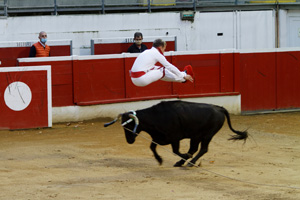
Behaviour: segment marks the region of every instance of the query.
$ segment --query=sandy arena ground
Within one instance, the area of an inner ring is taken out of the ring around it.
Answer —
[[[158,147],[158,153],[164,158],[164,163],[160,167],[154,158],[149,148],[150,142],[139,136],[132,146],[126,143],[124,134],[119,123],[104,129],[103,124],[111,119],[101,119],[87,122],[56,124],[52,128],[44,129],[9,131],[0,130],[0,199],[7,200],[31,200],[66,199],[70,200],[83,199],[92,200],[96,199],[149,200],[157,199],[162,200],[186,200],[190,199],[201,200],[296,200],[300,199],[300,113],[284,113],[246,116],[231,116],[233,127],[238,130],[248,129],[251,136],[245,144],[241,141],[234,142],[226,140],[232,135],[226,124],[211,142],[209,152],[200,159],[197,164],[201,162],[200,167],[186,168],[188,167],[174,168],[173,164],[180,159],[169,152],[171,146]],[[181,145],[181,152],[188,151],[188,140],[182,140]],[[148,134],[141,132],[141,136],[149,138]]]

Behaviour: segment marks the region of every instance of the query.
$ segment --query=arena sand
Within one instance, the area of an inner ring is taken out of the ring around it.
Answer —
[[[149,149],[150,143],[142,137],[138,137],[135,143],[131,145],[127,144],[121,127],[118,123],[104,129],[103,124],[112,119],[100,119],[86,122],[55,124],[53,128],[43,129],[8,131],[0,130],[0,199],[7,200],[13,200],[82,199],[92,200],[99,199],[150,200],[154,199],[171,200],[186,200],[190,199],[205,200],[246,200],[293,200],[300,199],[300,113],[284,113],[246,116],[231,116],[234,129],[243,130],[248,129],[251,136],[245,144],[241,141],[233,142],[227,140],[232,133],[228,128],[227,123],[213,139],[208,153],[201,158],[197,163],[200,167],[187,168],[187,167],[174,168],[173,164],[180,159],[171,153],[171,145],[156,148],[164,160],[160,167]],[[187,151],[189,144],[189,140],[182,140],[181,145],[181,152]],[[141,133],[142,136],[149,138],[146,133]]]

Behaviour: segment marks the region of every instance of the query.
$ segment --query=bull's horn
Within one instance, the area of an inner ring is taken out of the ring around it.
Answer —
[[[138,126],[139,122],[139,121],[136,115],[132,114],[127,115],[135,121],[135,125],[136,123]]]
[[[133,119],[135,123],[135,127],[134,127],[133,132],[135,135],[137,127],[139,125],[139,121],[136,115],[132,114],[129,114],[128,116]]]
[[[123,114],[120,114],[112,121],[104,124],[104,127],[110,126],[111,125],[115,123],[115,122],[119,120],[122,115]]]

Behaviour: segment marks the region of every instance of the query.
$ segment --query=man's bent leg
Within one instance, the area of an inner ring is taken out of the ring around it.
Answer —
[[[169,82],[185,82],[186,80],[184,78],[180,77],[178,77],[178,76],[167,69],[165,69],[165,75],[161,80]],[[185,72],[181,72],[183,76],[183,77],[187,75],[186,74]]]
[[[138,78],[131,78],[132,81],[134,85],[141,87],[147,86],[148,85],[152,83],[161,79],[163,75],[163,71],[161,70],[152,70],[148,72],[144,75]]]

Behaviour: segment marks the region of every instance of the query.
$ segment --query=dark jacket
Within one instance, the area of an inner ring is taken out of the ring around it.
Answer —
[[[147,46],[142,43],[141,45],[141,49],[139,49],[135,43],[133,44],[128,48],[127,52],[134,53],[138,53],[142,52],[147,49],[148,49]]]

